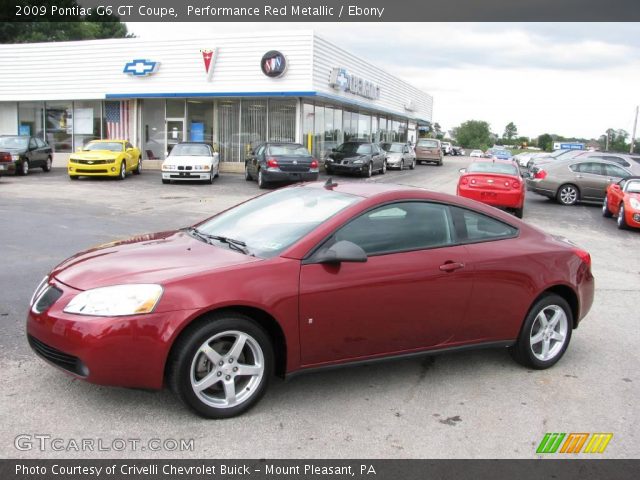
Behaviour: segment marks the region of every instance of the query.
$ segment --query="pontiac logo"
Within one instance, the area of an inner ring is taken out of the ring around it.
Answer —
[[[213,73],[215,63],[217,59],[218,53],[218,48],[212,49],[205,49],[201,50],[202,57],[204,62],[205,72],[207,76],[207,80],[211,81]]]

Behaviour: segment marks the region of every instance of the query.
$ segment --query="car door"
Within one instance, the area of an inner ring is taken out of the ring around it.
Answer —
[[[385,156],[380,148],[375,144],[371,144],[372,153],[372,157],[374,162],[374,170],[376,169],[380,169],[384,166]]]
[[[125,151],[125,155],[127,167],[130,171],[132,169],[136,166],[137,160],[135,156],[135,150],[133,147],[133,145],[128,142],[125,142],[124,145]]]
[[[267,146],[265,145],[260,145],[254,152],[250,160],[250,169],[253,175],[257,176],[260,165],[264,165],[265,161],[265,153]]]
[[[626,180],[621,180],[616,184],[607,189],[607,207],[613,215],[617,215],[618,213],[620,203],[622,203],[624,194],[623,192]]]
[[[606,189],[610,184],[617,183],[621,180],[626,178],[632,175],[629,171],[617,165],[609,164],[604,164],[605,173],[607,182],[605,188],[605,190],[601,192],[600,198],[603,199],[606,193]]]
[[[38,151],[37,145],[36,141],[34,137],[30,137],[29,140],[26,154],[25,154],[30,164],[30,168],[41,166],[42,161],[39,156]]]
[[[604,197],[602,192],[606,189],[607,183],[607,178],[605,174],[603,162],[590,161],[576,164],[571,167],[574,172],[573,178],[579,189],[582,198],[593,199]]]
[[[336,231],[319,249],[325,248],[338,241],[348,240],[362,247],[369,256],[365,263],[318,264],[313,262],[313,256],[301,266],[299,298],[301,362],[307,366],[371,356],[412,351],[445,343],[453,336],[464,316],[472,286],[472,272],[466,267],[467,257],[466,246],[454,245],[452,228],[447,205],[417,201],[392,203],[375,208],[359,216]]]

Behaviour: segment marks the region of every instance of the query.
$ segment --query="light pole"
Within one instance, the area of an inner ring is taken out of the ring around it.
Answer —
[[[632,154],[634,150],[634,146],[636,134],[637,122],[638,120],[639,106],[636,106],[635,118],[634,121],[633,132],[631,138],[630,154]]]

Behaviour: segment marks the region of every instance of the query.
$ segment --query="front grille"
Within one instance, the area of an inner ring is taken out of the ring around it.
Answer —
[[[172,174],[171,173],[170,178],[180,179],[191,178],[200,178],[200,175],[196,174],[193,174],[188,173],[184,174],[178,174],[180,175]]]
[[[104,169],[76,169],[75,172],[78,173],[108,173],[108,170]]]
[[[76,162],[80,164],[85,164],[90,165],[94,164],[95,165],[101,165],[109,163],[113,163],[113,160],[77,160]]]
[[[53,305],[61,296],[63,292],[59,289],[54,286],[49,285],[38,297],[35,301],[33,308],[34,312],[41,313],[45,311]]]
[[[79,358],[65,353],[42,342],[30,335],[28,335],[28,341],[32,349],[40,356],[63,369],[81,376],[86,376],[87,371],[83,364]]]
[[[192,166],[178,166],[177,169],[180,170],[185,170],[189,171],[192,170]]]

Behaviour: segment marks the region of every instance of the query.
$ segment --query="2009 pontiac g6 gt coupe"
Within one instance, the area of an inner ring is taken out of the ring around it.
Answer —
[[[37,288],[32,299],[27,324],[28,339],[34,351],[49,362],[78,377],[100,384],[158,389],[167,384],[185,404],[202,416],[217,418],[241,414],[257,402],[264,393],[271,376],[387,357],[486,347],[508,347],[517,361],[538,370],[552,366],[564,355],[573,331],[592,306],[594,288],[589,254],[564,239],[548,235],[500,211],[460,197],[399,186],[375,184],[334,184],[329,181],[285,188],[247,201],[188,229],[152,234],[101,246],[75,255],[55,268]]]

